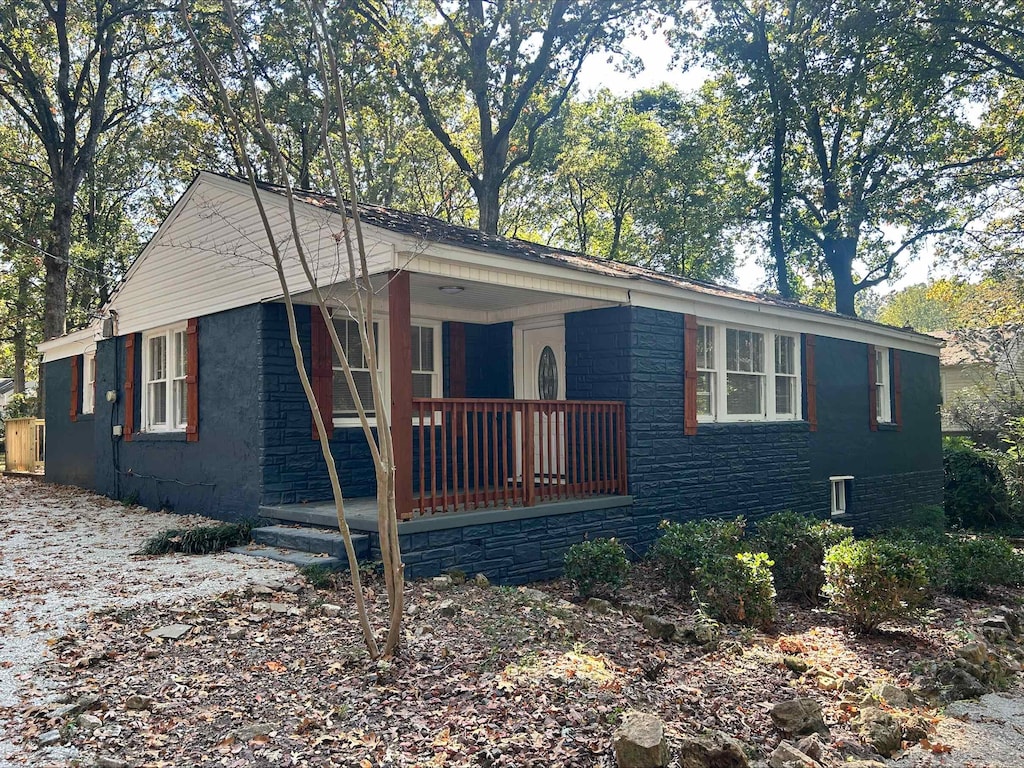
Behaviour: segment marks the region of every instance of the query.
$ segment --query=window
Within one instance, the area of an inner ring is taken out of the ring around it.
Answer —
[[[714,333],[715,329],[710,326],[698,325],[697,340],[697,416],[713,416],[715,412],[715,395],[716,381],[715,376]]]
[[[793,419],[798,418],[799,404],[798,398],[799,388],[799,381],[797,375],[797,363],[796,340],[793,336],[775,335],[775,412],[778,417],[787,416]]]
[[[764,414],[765,369],[764,364],[764,334],[730,328],[726,330],[726,410],[729,415],[760,416]]]
[[[874,350],[875,358],[875,382],[876,418],[879,423],[892,423],[892,415],[890,395],[890,382],[889,349],[876,346]]]
[[[442,397],[441,342],[441,323],[413,320],[411,330],[413,398]],[[369,363],[359,336],[359,327],[355,320],[335,317],[334,323],[341,344],[346,353],[359,396],[369,418],[375,418],[373,405]],[[354,401],[344,376],[340,361],[332,351],[333,371],[333,417],[343,425],[356,423],[358,417]],[[373,323],[378,369],[384,373],[385,401],[389,402],[387,373],[390,367],[389,362],[383,359],[387,353],[387,319],[382,317],[380,321]]]
[[[95,409],[95,395],[96,363],[95,352],[90,353],[85,353],[83,357],[83,369],[82,410],[83,414],[93,413]]]
[[[144,431],[179,431],[185,429],[187,417],[186,405],[187,347],[185,326],[149,331],[143,335],[142,353],[143,359],[143,397],[142,410]]]
[[[799,346],[795,335],[723,326],[697,325],[697,416],[702,421],[799,420],[801,403]]]
[[[436,342],[436,328],[432,325],[414,325],[411,329],[412,353],[412,364],[413,396],[419,398],[441,397],[440,367],[437,363],[435,354]]]
[[[334,323],[341,345],[345,352],[360,401],[365,409],[368,417],[375,417],[369,363],[360,337],[358,322],[350,319],[334,319]],[[357,418],[356,405],[344,375],[341,363],[335,351],[331,351],[334,374],[333,381],[333,414],[335,418]],[[375,322],[372,327],[379,371],[381,362],[379,338],[380,334],[379,323]]]
[[[838,516],[846,514],[848,507],[848,503],[853,476],[834,476],[829,478],[831,489],[831,512],[832,516]]]

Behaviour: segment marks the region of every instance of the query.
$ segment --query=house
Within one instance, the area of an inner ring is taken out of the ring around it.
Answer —
[[[641,552],[656,537],[659,520],[796,510],[864,527],[895,521],[917,504],[942,503],[938,339],[758,295],[457,227],[430,218],[367,205],[361,208],[373,285],[381,311],[375,326],[396,444],[401,541],[409,575],[428,575],[453,566],[511,583],[557,574],[567,546],[586,537],[615,535]],[[47,478],[147,504],[230,519],[255,516],[331,526],[330,487],[292,355],[281,291],[249,188],[237,180],[202,172],[184,194],[103,309],[103,322],[40,345],[46,370]],[[373,536],[377,521],[361,514],[375,493],[373,468],[319,313],[311,314],[305,280],[290,255],[285,268],[297,302],[298,336],[325,417],[354,528]],[[339,241],[343,214],[332,198],[303,193],[296,213],[307,250],[358,382],[370,375],[347,316],[353,288]],[[261,193],[273,225],[287,243],[287,203],[280,190],[267,186]]]
[[[3,410],[10,402],[15,393],[15,383],[13,378],[0,378],[0,416]],[[25,394],[30,397],[36,395],[37,385],[36,381],[25,381]]]
[[[945,344],[940,354],[940,379],[943,402],[942,429],[944,435],[957,436],[969,435],[998,445],[997,435],[1006,411],[1004,403],[1021,397],[1021,385],[1024,380],[1024,335],[1017,326],[1008,326],[952,331],[938,331],[930,334],[943,340]]]

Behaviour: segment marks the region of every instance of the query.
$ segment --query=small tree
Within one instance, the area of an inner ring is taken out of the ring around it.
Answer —
[[[376,416],[376,431],[370,425],[367,405],[362,401],[304,243],[289,166],[264,113],[265,93],[258,87],[251,53],[252,41],[247,38],[233,0],[224,0],[222,9],[232,46],[229,56],[239,82],[234,96],[223,76],[191,22],[189,0],[180,0],[180,13],[190,41],[211,82],[228,131],[240,159],[256,205],[284,299],[295,365],[318,433],[321,450],[328,471],[340,531],[343,535],[358,617],[370,657],[393,655],[399,644],[404,595],[404,571],[398,542],[395,487],[395,462],[383,385],[379,375],[371,376],[372,410]],[[285,252],[264,205],[250,149],[254,142],[272,159],[287,199],[290,230],[287,240],[300,264],[314,302],[314,312],[319,312],[327,326],[336,357],[340,365],[376,468],[378,528],[389,609],[389,625],[383,649],[379,648],[369,620],[357,560],[345,514],[344,497],[324,421],[303,361],[291,289],[286,276]],[[343,216],[342,232],[334,234],[337,256],[347,261],[348,274],[356,290],[352,313],[370,371],[379,371],[374,333],[374,302],[360,217],[354,169],[347,135],[345,97],[330,29],[318,0],[311,0],[305,6],[316,49],[316,65],[323,96],[319,127],[332,190]],[[243,106],[249,116],[246,129],[238,113]],[[347,213],[343,201],[350,200]]]

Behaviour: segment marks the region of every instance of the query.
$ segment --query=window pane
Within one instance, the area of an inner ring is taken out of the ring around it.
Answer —
[[[875,353],[875,366],[876,384],[881,385],[885,384],[885,364],[884,351],[876,348]]]
[[[342,372],[336,371],[333,380],[333,409],[334,415],[345,416],[352,416],[356,415],[355,401],[350,392]],[[366,371],[352,371],[353,378],[362,403],[367,412],[367,416],[374,416],[370,373]]]
[[[795,379],[787,376],[776,376],[776,399],[775,410],[777,414],[794,414],[796,410],[795,407]]]
[[[186,423],[187,419],[187,415],[186,384],[184,379],[178,379],[173,382],[173,407],[174,423],[177,425]]]
[[[420,327],[422,346],[422,350],[419,370],[430,371],[435,371],[434,362],[434,327]]]
[[[727,374],[727,413],[734,415],[759,415],[763,413],[763,406],[762,387],[763,377],[757,375],[737,374]]]
[[[697,379],[697,411],[698,415],[713,415],[713,386],[714,374],[710,372],[698,372]]]
[[[421,342],[422,330],[420,326],[412,326],[411,331],[412,365],[412,370],[421,370],[422,348]]]
[[[412,379],[413,387],[413,396],[419,398],[429,398],[433,396],[432,392],[433,374],[427,373],[413,373]]]
[[[183,331],[174,333],[175,353],[174,377],[183,377],[187,375],[187,354],[186,335]]]
[[[775,336],[775,372],[782,374],[789,374],[791,375],[796,373],[795,362],[795,338],[788,336]]]
[[[698,326],[697,341],[697,368],[714,369],[714,331],[713,327],[707,326]]]
[[[166,336],[157,336],[151,337],[149,341],[149,380],[154,381],[161,380],[166,378]]]
[[[166,395],[167,391],[165,382],[158,382],[149,384],[148,400],[149,410],[149,423],[152,425],[165,425],[167,422],[166,405]]]
[[[728,370],[743,372],[764,372],[764,334],[733,329],[727,329],[726,333],[727,339],[726,357]]]

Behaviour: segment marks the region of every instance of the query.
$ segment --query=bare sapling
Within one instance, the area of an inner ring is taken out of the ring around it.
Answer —
[[[337,258],[347,260],[347,275],[355,290],[355,307],[348,307],[348,317],[355,321],[368,366],[376,431],[356,385],[349,361],[338,336],[328,304],[306,246],[286,160],[266,119],[247,43],[237,21],[237,12],[232,0],[223,0],[223,11],[233,48],[231,54],[241,78],[240,96],[233,96],[190,21],[188,0],[180,0],[179,8],[189,40],[210,80],[255,202],[281,289],[296,368],[315,425],[322,454],[328,472],[339,530],[344,542],[359,623],[370,658],[392,655],[399,647],[404,590],[404,571],[398,542],[395,497],[395,463],[388,418],[389,409],[378,363],[374,324],[373,291],[359,215],[355,175],[345,122],[346,116],[336,58],[320,8],[307,7],[319,50],[319,61],[324,92],[321,130],[335,199],[341,212],[342,232],[333,234]],[[371,627],[357,559],[345,513],[345,500],[322,413],[305,366],[297,328],[292,289],[288,281],[283,242],[289,243],[307,281],[301,290],[308,292],[324,321],[375,466],[379,533],[389,609],[388,631],[382,650]],[[289,232],[284,242],[272,222],[262,197],[251,151],[253,139],[270,158],[279,172],[288,210]],[[244,127],[235,105],[240,98],[249,111],[251,128]],[[340,170],[331,143],[341,143]],[[345,197],[351,202],[346,212]]]

